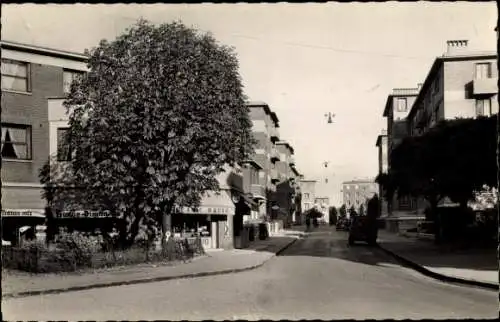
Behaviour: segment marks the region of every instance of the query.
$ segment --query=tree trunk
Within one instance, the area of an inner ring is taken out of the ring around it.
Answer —
[[[164,207],[162,212],[158,216],[161,221],[161,241],[162,249],[165,253],[166,252],[168,248],[168,239],[173,236],[172,227],[172,215],[173,207],[171,202],[170,204]]]
[[[431,216],[434,220],[435,230],[435,241],[438,245],[442,242],[443,232],[442,228],[441,216],[438,211],[438,205],[439,199],[435,196],[429,196],[428,200],[430,204],[430,210]]]

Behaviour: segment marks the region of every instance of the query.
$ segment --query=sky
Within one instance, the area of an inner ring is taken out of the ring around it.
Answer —
[[[334,205],[341,204],[341,182],[357,178],[374,178],[378,172],[378,154],[375,145],[377,135],[387,126],[382,114],[387,97],[393,88],[414,87],[424,80],[434,59],[446,52],[446,40],[468,39],[471,50],[496,51],[496,35],[494,31],[497,18],[496,2],[487,3],[461,2],[368,3],[276,4],[230,4],[76,5],[2,5],[2,39],[78,52],[96,46],[101,39],[113,39],[141,17],[155,24],[171,22],[177,20],[205,32],[211,32],[220,43],[234,47],[238,56],[245,93],[250,100],[265,101],[277,114],[280,121],[280,136],[294,147],[297,168],[308,179],[318,179],[317,194],[330,197]],[[325,113],[335,113],[334,123],[328,125]],[[322,165],[328,161],[327,169]]]

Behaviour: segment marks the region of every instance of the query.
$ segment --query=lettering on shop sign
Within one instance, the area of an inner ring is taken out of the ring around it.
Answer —
[[[112,215],[110,211],[97,211],[81,210],[79,211],[63,211],[56,213],[56,218],[107,218],[112,217]]]
[[[33,212],[28,210],[2,210],[1,214],[3,217],[16,216],[14,217],[23,216],[29,217],[27,216],[33,216]]]
[[[184,213],[191,213],[212,214],[226,214],[230,213],[228,208],[218,207],[205,207],[193,208],[185,207],[183,208],[176,208],[176,211]]]

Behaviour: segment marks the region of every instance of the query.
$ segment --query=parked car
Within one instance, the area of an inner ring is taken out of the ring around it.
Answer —
[[[339,231],[348,231],[349,229],[350,224],[350,220],[346,218],[340,218],[337,222],[336,226],[336,230]]]
[[[357,241],[362,241],[366,242],[371,245],[375,245],[377,240],[378,234],[378,221],[371,218],[367,216],[357,216],[352,219],[349,231],[349,235],[348,240],[349,245],[353,245]]]

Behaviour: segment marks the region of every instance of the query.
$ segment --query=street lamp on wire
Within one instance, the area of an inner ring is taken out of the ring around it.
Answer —
[[[329,124],[333,123],[333,119],[335,116],[335,114],[330,112],[329,111],[326,115],[325,113],[325,118],[327,118],[327,123]]]

